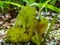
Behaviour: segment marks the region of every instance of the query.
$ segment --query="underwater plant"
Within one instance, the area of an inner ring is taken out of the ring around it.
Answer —
[[[46,18],[42,17],[38,19],[36,19],[36,10],[32,7],[28,6],[24,6],[26,7],[23,7],[17,17],[15,24],[13,28],[8,29],[7,33],[6,37],[7,35],[6,42],[17,42],[15,43],[23,42],[27,42],[31,40],[33,41],[34,39],[31,38],[35,37],[34,30],[38,33],[39,36],[38,36],[40,40],[40,36],[42,39],[42,36],[41,36],[45,31],[47,28],[48,24],[48,20]],[[28,11],[28,9],[29,9],[29,10]],[[40,42],[40,41],[39,40],[39,42]]]
[[[20,3],[10,2],[10,1],[0,1],[0,2],[2,2],[1,4],[11,4],[11,5],[14,5],[17,6],[18,8],[21,8],[21,10],[20,10],[19,14],[17,15],[16,22],[15,22],[15,25],[12,27],[8,29],[7,34],[6,36],[7,38],[5,39],[6,42],[13,42],[13,43],[23,43],[23,42],[28,42],[28,41],[31,41],[37,44],[37,45],[45,45],[41,43],[44,43],[45,39],[48,37],[48,35],[51,30],[51,29],[57,18],[57,15],[55,15],[55,17],[53,18],[53,21],[52,21],[50,26],[45,37],[42,37],[42,36],[45,32],[48,26],[48,20],[44,17],[41,16],[41,14],[40,14],[45,6],[45,8],[48,8],[57,12],[60,13],[60,9],[52,5],[51,5],[53,2],[56,2],[56,0],[53,0],[52,3],[50,3],[50,0],[47,0],[46,2],[45,1],[44,2],[41,0],[41,2],[37,3],[34,2],[34,0],[32,1],[30,0],[25,1],[27,3],[26,6],[21,5],[23,4],[24,0],[23,0],[23,2],[22,2],[19,4]],[[37,6],[39,8],[39,11],[38,12],[40,12],[37,14],[35,7]],[[38,19],[35,18],[38,17]],[[41,3],[42,1],[43,3]],[[50,3],[50,4],[49,4]],[[55,3],[54,4],[55,4]],[[1,5],[0,5],[1,6]],[[43,41],[44,40],[44,41]]]

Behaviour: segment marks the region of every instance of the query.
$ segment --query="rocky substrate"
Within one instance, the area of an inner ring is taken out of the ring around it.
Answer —
[[[1,44],[4,45],[4,39],[6,38],[7,29],[11,27],[13,27],[14,23],[16,20],[16,18],[11,19],[11,16],[8,14],[7,14],[4,16],[0,14],[0,44],[1,45]],[[57,18],[55,23],[52,28],[52,30],[49,35],[49,37],[46,41],[46,45],[60,45],[60,14],[58,14],[58,18]],[[42,14],[42,16],[46,17],[49,21],[48,28],[50,24],[53,19],[53,17],[58,13],[51,13],[50,15],[50,12],[45,13],[47,12],[45,12],[40,13]],[[24,45],[36,45],[30,42],[29,42]],[[18,45],[22,45],[24,44],[20,44]],[[6,45],[6,42],[5,44]],[[8,44],[7,43],[7,45],[8,45]]]

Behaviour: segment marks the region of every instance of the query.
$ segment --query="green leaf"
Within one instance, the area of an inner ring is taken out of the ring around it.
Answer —
[[[40,3],[43,3],[47,0],[40,0]]]
[[[48,4],[47,3],[45,7],[57,12],[60,13],[60,8],[58,8],[54,6]],[[19,7],[21,7],[21,5],[16,3],[10,2],[0,1],[1,3],[5,3],[15,5]],[[43,3],[34,3],[36,4],[32,3],[34,4],[30,6],[37,6],[41,7],[45,4]],[[1,5],[1,4],[0,3],[0,5]]]
[[[50,0],[47,0],[43,5],[41,9],[39,10],[41,10],[45,7],[48,2],[50,2]]]
[[[3,7],[3,3],[1,1],[0,3],[0,7]]]
[[[53,5],[58,1],[56,0],[52,0],[54,1],[50,2],[51,5]]]
[[[0,1],[2,3],[11,4],[16,6],[21,7],[21,5],[17,3],[6,1]]]
[[[31,3],[30,4],[35,2],[35,0],[26,0],[29,2],[27,3]]]
[[[47,3],[45,7],[54,11],[60,13],[60,8],[58,8],[52,5],[48,4]],[[37,6],[41,7],[45,4],[43,3],[34,3],[29,6]]]
[[[31,40],[33,40],[31,41],[37,44],[37,45],[41,45],[40,42],[41,44],[42,37],[39,36],[37,32],[35,32],[35,36],[33,36]]]
[[[4,0],[7,1],[11,1],[9,0]]]
[[[58,8],[54,6],[48,4],[47,3],[45,7],[57,12],[60,13],[60,8]],[[38,4],[41,6],[44,4],[42,3]]]
[[[60,13],[60,8],[54,7],[56,6],[48,5],[47,3],[46,7],[50,9],[59,13]]]
[[[48,37],[48,35],[50,32],[53,25],[54,25],[58,15],[55,15],[52,21],[48,30],[46,34],[46,37]]]
[[[48,39],[48,36],[51,31],[52,26],[54,25],[58,15],[55,15],[50,25],[48,30],[47,31],[46,36],[45,34],[44,41],[41,43],[44,45],[46,40],[47,37]]]

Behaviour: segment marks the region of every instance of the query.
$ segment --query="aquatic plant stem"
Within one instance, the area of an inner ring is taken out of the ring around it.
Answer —
[[[42,9],[40,6],[39,8],[39,12],[38,16],[39,14],[39,20],[41,17],[41,13],[43,9],[47,4],[47,3],[51,1],[52,0],[48,0],[43,4]]]
[[[21,5],[17,3],[11,2],[4,1],[0,1],[0,2],[10,4],[20,7],[21,7]]]
[[[44,41],[42,42],[43,44],[41,45],[44,45],[45,42],[49,35],[49,34],[51,31],[52,26],[54,25],[57,18],[58,14],[56,14],[53,19],[50,25],[48,30],[47,31],[45,38],[44,36]]]

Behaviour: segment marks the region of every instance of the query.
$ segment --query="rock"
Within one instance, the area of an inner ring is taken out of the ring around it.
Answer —
[[[4,24],[3,23],[3,21],[0,21],[0,25]]]
[[[44,17],[45,13],[46,12],[41,12],[41,16],[42,14]]]
[[[54,16],[57,14],[55,13],[50,14],[53,16]]]
[[[50,12],[45,12],[45,14],[49,16]]]
[[[4,29],[5,28],[9,28],[6,26],[11,26],[11,23],[6,22],[2,25]]]
[[[60,38],[60,30],[54,30],[56,31],[51,31],[49,35],[50,39],[51,38],[53,37],[55,40],[59,40]]]
[[[11,20],[11,23],[14,23],[16,20],[16,18],[15,18]]]
[[[59,13],[58,18],[60,21],[60,15]]]
[[[2,38],[6,36],[7,31],[1,30],[0,31],[0,37]]]
[[[0,44],[5,42],[4,41],[3,39],[0,39]]]

